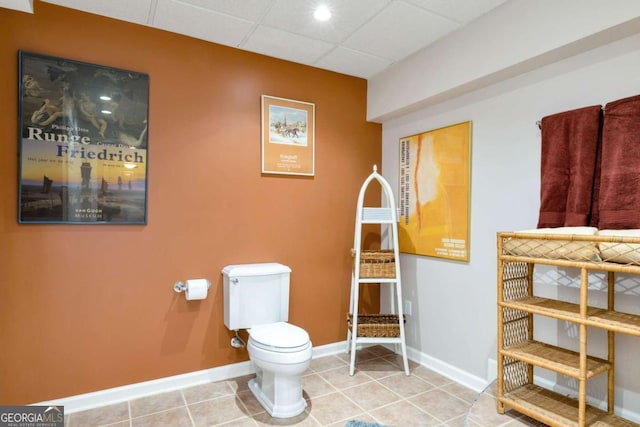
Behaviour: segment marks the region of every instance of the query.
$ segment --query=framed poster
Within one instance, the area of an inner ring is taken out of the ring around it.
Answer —
[[[311,103],[262,95],[261,101],[262,109],[261,115],[262,121],[262,173],[314,176],[314,172],[315,130],[315,105]]]
[[[18,220],[22,223],[106,224],[147,224],[148,131],[149,78],[146,74],[20,51],[19,56],[19,185]]]
[[[399,218],[399,244],[401,252],[464,261],[469,261],[470,182],[471,148],[471,121],[405,137],[400,139],[399,192],[400,213]]]

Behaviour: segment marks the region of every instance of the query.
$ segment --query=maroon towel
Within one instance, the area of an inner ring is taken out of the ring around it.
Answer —
[[[603,123],[602,138],[601,167],[598,198],[599,215],[598,228],[603,229],[640,229],[640,94],[608,103],[605,107]]]
[[[541,122],[541,137],[542,141],[540,209],[537,227],[584,226],[589,225],[590,212],[596,165],[597,149],[599,141],[601,106],[597,105],[559,113],[544,117]]]

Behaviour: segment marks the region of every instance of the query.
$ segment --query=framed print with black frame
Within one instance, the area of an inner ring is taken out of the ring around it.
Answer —
[[[19,166],[18,223],[107,224],[147,224],[149,78],[147,74],[61,58],[19,51]]]

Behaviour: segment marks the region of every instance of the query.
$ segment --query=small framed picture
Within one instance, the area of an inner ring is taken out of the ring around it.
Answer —
[[[315,105],[311,103],[263,95],[261,102],[262,132],[261,152],[262,156],[262,173],[269,174],[280,174],[314,176],[315,126]]]

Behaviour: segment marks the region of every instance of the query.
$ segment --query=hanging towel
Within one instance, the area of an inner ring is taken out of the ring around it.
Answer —
[[[599,140],[601,109],[601,105],[596,105],[559,113],[544,117],[541,122],[541,184],[538,228],[589,225],[589,221],[596,165],[597,149]]]
[[[598,228],[603,229],[640,229],[640,94],[611,102],[606,104],[603,118],[602,145],[598,200],[599,215]]]
[[[599,220],[599,194],[601,173],[602,145],[602,124],[603,120],[601,115],[601,122],[599,140],[597,148],[596,161],[595,175],[593,189],[591,199],[591,211],[589,223],[589,226],[597,228]]]

